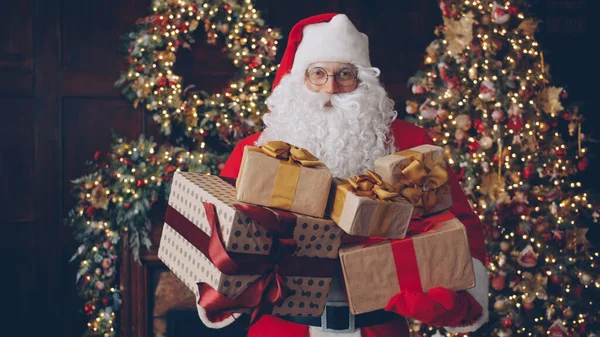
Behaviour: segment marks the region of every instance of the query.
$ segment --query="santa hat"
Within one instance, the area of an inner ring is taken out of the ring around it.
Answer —
[[[370,67],[368,37],[364,34],[359,32],[345,14],[328,13],[314,16],[301,20],[292,29],[288,39],[288,43],[271,89],[276,87],[282,78],[288,73],[303,74],[311,63],[318,62],[344,62],[363,67]]]

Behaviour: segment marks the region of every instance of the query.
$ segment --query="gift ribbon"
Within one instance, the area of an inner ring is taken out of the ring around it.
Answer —
[[[294,240],[288,240],[274,238],[271,250],[271,255],[246,254],[227,252],[223,244],[220,228],[214,205],[209,203],[203,203],[212,234],[209,236],[171,206],[167,208],[165,222],[181,235],[208,258],[224,275],[251,275],[262,274],[259,278],[235,299],[228,298],[201,281],[198,285],[201,297],[198,304],[213,315],[217,315],[225,311],[237,311],[248,308],[252,310],[251,324],[263,314],[272,312],[273,305],[281,305],[283,300],[290,294],[282,276],[331,277],[336,265],[337,260],[302,256],[293,256],[296,246]],[[292,222],[293,213],[285,212],[272,213],[264,207],[261,215],[258,208],[249,208],[239,207],[238,209],[251,209],[254,215],[264,221],[264,226],[285,235],[287,231],[281,228],[286,227]]]
[[[326,166],[322,163],[312,154],[308,150],[294,146],[282,141],[270,141],[260,147],[248,147],[248,151],[261,152],[280,161],[275,178],[274,186],[268,206],[287,210],[291,210],[293,200],[302,167],[322,167]]]
[[[419,234],[435,232],[443,227],[443,222],[456,218],[451,212],[445,212],[436,215],[421,219],[413,219],[409,225],[408,234],[409,236],[403,239],[391,240],[372,238],[367,239],[361,243],[364,248],[381,242],[388,241],[391,246],[399,286],[401,290],[412,290],[422,292],[422,287],[416,253],[414,246],[414,241],[412,236]]]
[[[341,217],[348,191],[358,196],[365,197],[378,200],[378,204],[370,226],[368,236],[375,237],[384,237],[388,233],[393,215],[393,201],[394,203],[405,199],[399,195],[399,191],[389,184],[384,182],[378,174],[370,170],[366,170],[367,174],[347,179],[345,182],[338,185],[331,216],[331,217],[337,224]]]
[[[428,214],[431,209],[437,205],[438,201],[437,189],[448,181],[448,171],[440,165],[444,159],[441,155],[435,160],[432,160],[430,156],[425,156],[424,153],[412,150],[406,150],[395,153],[395,155],[413,159],[410,164],[403,169],[397,183],[393,186],[400,190],[400,194],[406,198],[417,208],[423,208]]]

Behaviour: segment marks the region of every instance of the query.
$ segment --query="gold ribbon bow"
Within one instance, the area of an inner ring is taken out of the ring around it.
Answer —
[[[274,188],[271,195],[268,206],[287,210],[291,210],[302,167],[312,168],[319,167],[326,167],[311,153],[305,149],[294,146],[282,141],[270,141],[258,148],[246,148],[250,151],[256,151],[261,152],[270,157],[280,160],[276,175],[274,178]]]
[[[383,182],[381,177],[376,173],[367,169],[367,175],[360,175],[353,178],[348,178],[347,180],[356,195],[368,197],[372,199],[391,200],[396,199],[400,195],[399,191],[390,184]]]
[[[367,174],[347,179],[348,189],[342,186],[342,190],[351,192],[358,196],[367,197],[371,199],[378,200],[378,204],[370,224],[368,236],[373,237],[386,237],[392,224],[392,220],[394,215],[394,202],[405,200],[395,188],[390,184],[382,181],[381,177],[376,173],[366,169]],[[335,200],[338,204],[338,214],[343,210],[343,205],[345,201],[345,192],[341,199]],[[341,215],[337,215],[338,222]]]
[[[448,174],[445,168],[440,165],[443,160],[443,156],[439,156],[436,160],[432,160],[429,156],[426,157],[423,153],[413,154],[413,159],[411,163],[402,170],[402,174],[399,181],[393,186],[400,190],[400,194],[406,198],[416,207],[421,207],[427,212],[435,206],[438,202],[438,196],[435,190],[447,182],[448,178]],[[399,152],[400,156],[406,154]]]
[[[287,159],[291,163],[295,163],[307,167],[311,167],[324,166],[314,155],[307,150],[299,147],[294,146],[282,141],[271,141],[259,148],[265,153],[265,154],[273,158],[283,160]]]

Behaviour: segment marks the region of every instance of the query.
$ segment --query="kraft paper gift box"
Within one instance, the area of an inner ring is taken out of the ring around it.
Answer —
[[[323,217],[327,203],[332,177],[328,169],[306,150],[292,146],[280,141],[272,141],[261,147],[245,147],[239,175],[236,183],[237,197],[239,201],[281,209],[316,217]]]
[[[388,184],[384,183],[376,173],[367,170],[367,174],[345,180],[337,179],[333,180],[327,212],[333,221],[348,234],[359,236],[380,237],[400,239],[404,238],[413,212],[413,206]]]
[[[270,314],[281,315],[320,315],[324,307],[331,279],[331,270],[337,262],[340,239],[343,231],[330,220],[311,217],[238,202],[235,197],[235,187],[216,176],[185,172],[176,172],[172,184],[158,255],[166,265],[198,298],[204,291],[217,292],[224,298],[234,301],[261,284],[268,288],[278,285],[273,281],[283,283],[283,287],[289,289],[280,303],[268,309]],[[259,222],[269,220],[276,219],[281,227],[278,232],[272,227],[268,230]],[[275,266],[278,260],[274,253],[280,255],[281,266]],[[283,244],[287,240],[295,241],[293,245]],[[290,248],[287,253],[283,247]],[[233,310],[238,313],[245,310]]]
[[[459,220],[442,214],[442,221],[435,223],[423,233],[411,235],[411,228],[408,235],[405,239],[380,241],[371,245],[362,244],[340,249],[340,257],[350,310],[355,315],[385,308],[391,298],[404,289],[424,292],[436,287],[444,287],[454,291],[472,288],[475,284],[475,279],[470,250],[465,227]]]
[[[444,211],[452,206],[452,199],[450,187],[447,181],[447,165],[442,147],[425,144],[376,159],[373,170],[386,182],[390,183],[401,191],[401,195],[407,198],[414,206],[413,216],[424,216]]]

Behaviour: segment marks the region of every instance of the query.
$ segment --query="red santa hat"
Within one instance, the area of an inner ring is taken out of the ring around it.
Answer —
[[[370,67],[368,37],[364,34],[359,32],[345,14],[328,13],[313,16],[302,20],[293,27],[289,35],[288,43],[271,89],[276,87],[282,78],[289,73],[297,74],[304,73],[310,64],[316,62],[345,62],[364,67]]]

